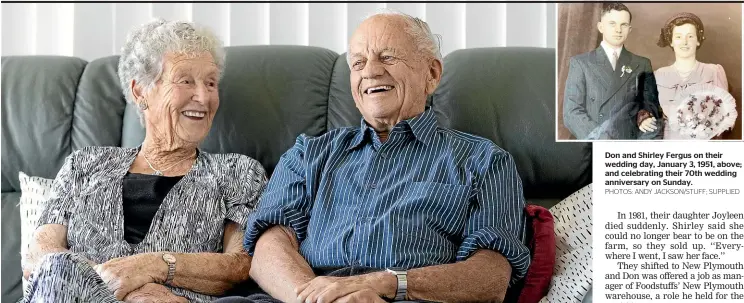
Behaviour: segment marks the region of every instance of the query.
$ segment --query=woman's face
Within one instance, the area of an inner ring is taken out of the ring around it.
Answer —
[[[169,53],[164,58],[163,74],[154,87],[146,95],[148,108],[145,112],[145,118],[148,132],[153,132],[158,139],[165,140],[167,144],[198,144],[206,137],[211,127],[214,116],[219,106],[218,84],[219,76],[219,70],[210,53],[205,52],[192,56]]]
[[[694,58],[696,54],[697,47],[700,45],[698,41],[697,35],[697,31],[695,26],[691,24],[685,24],[677,26],[673,28],[671,45],[675,52],[676,57],[683,58]]]

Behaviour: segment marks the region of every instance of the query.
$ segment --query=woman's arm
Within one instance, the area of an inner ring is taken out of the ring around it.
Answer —
[[[238,224],[231,221],[227,221],[224,234],[223,253],[205,253],[173,254],[176,259],[176,269],[172,286],[188,289],[201,293],[211,295],[221,295],[236,285],[249,279],[250,266],[252,258],[242,248],[243,232]],[[168,269],[167,265],[161,258],[161,282],[166,281]]]
[[[722,88],[727,91],[728,91],[728,83],[725,71],[721,65],[715,65],[716,69],[716,78],[714,81],[714,85],[718,86]]]
[[[176,257],[175,274],[170,286],[186,289],[199,293],[210,295],[220,295],[231,289],[234,285],[247,280],[249,276],[251,257],[243,251],[242,244],[243,232],[238,223],[227,221],[224,234],[223,253],[183,253],[161,252],[139,254],[133,256],[113,259],[103,264],[96,266],[96,270],[118,299],[122,299],[130,293],[149,283],[165,284],[167,278],[168,270],[168,265],[163,259],[163,254],[168,253]]]
[[[76,164],[76,156],[81,152],[80,150],[73,153],[66,158],[63,165],[58,172],[53,182],[50,197],[45,203],[38,220],[38,224],[30,242],[28,251],[22,263],[23,275],[27,280],[35,268],[45,255],[57,252],[69,252],[67,239],[69,219],[74,208],[74,189],[77,183],[75,170]]]
[[[58,252],[68,252],[67,243],[67,226],[59,224],[46,224],[37,228],[29,245],[29,250],[22,265],[23,272],[23,276],[25,279],[29,279],[29,277],[43,257],[48,254]]]

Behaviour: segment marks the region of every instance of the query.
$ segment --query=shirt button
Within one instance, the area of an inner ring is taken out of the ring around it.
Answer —
[[[380,153],[380,157],[384,158],[388,158],[387,157],[386,153],[382,152]]]
[[[599,116],[601,119],[604,115],[603,114],[599,114]]]
[[[371,183],[369,186],[370,188],[375,189],[377,187],[376,183]]]

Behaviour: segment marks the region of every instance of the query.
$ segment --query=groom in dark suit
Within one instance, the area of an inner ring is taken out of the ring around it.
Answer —
[[[603,40],[598,48],[592,51],[575,56],[570,59],[569,71],[565,88],[563,117],[565,125],[577,139],[584,140],[611,139],[660,139],[663,134],[660,108],[657,89],[650,60],[634,54],[624,48],[624,43],[631,30],[632,15],[625,5],[618,3],[604,4],[601,14],[601,19],[597,26],[603,36]]]

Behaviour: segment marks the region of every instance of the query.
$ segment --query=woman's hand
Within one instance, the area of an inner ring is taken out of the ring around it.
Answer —
[[[189,303],[186,298],[174,295],[166,286],[154,283],[149,283],[129,293],[123,300],[127,303],[155,303],[159,302],[168,303],[172,302],[177,303]]]
[[[130,293],[149,283],[160,283],[167,274],[167,264],[161,259],[160,254],[154,253],[148,253],[125,257],[112,259],[102,264],[93,267],[114,294],[118,300],[122,300]]]
[[[657,129],[656,122],[656,118],[652,117],[648,118],[647,118],[640,123],[639,129],[643,132],[649,132],[654,131]]]

